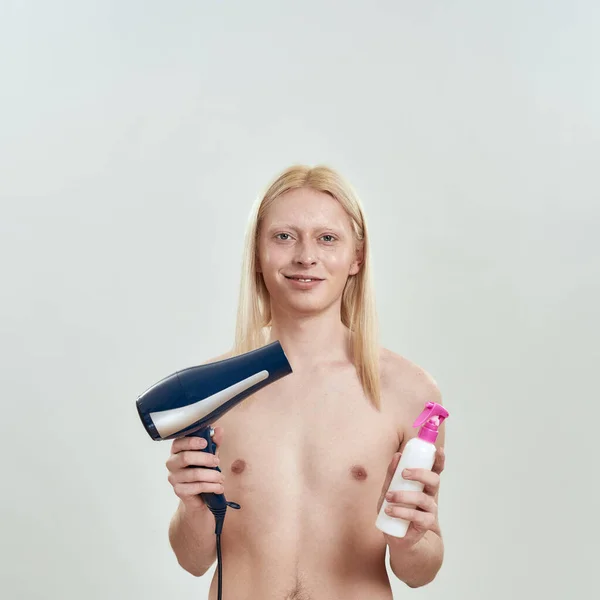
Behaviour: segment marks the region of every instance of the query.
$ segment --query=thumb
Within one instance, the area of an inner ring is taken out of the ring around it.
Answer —
[[[400,452],[394,453],[394,455],[388,467],[385,479],[377,505],[377,512],[379,513],[383,504],[385,495],[387,492],[401,456]]]
[[[401,457],[401,452],[394,453],[394,455],[388,467],[385,480],[382,491],[383,493],[387,492],[392,480]]]
[[[214,433],[212,437],[213,442],[217,445],[216,452],[215,451],[216,456],[219,456],[219,450],[223,440],[224,435],[224,431],[223,427],[218,426],[213,428],[214,429]]]

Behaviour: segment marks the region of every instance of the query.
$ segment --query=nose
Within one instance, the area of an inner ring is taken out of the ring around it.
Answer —
[[[313,245],[307,242],[302,242],[297,245],[297,252],[295,258],[295,262],[304,266],[309,266],[317,264],[317,254],[316,250]]]

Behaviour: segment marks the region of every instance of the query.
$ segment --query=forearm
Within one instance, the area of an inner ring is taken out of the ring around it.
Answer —
[[[430,530],[415,544],[407,548],[403,546],[401,542],[389,545],[390,551],[390,567],[396,576],[410,587],[414,588],[426,585],[434,579],[441,567],[443,560],[444,550],[443,541],[440,534]]]
[[[169,530],[169,541],[180,566],[193,575],[198,577],[204,575],[212,565],[216,558],[215,518],[208,508],[204,506],[197,510],[190,510],[181,502],[170,523]]]

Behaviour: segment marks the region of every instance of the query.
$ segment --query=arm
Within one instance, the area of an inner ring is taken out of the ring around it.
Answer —
[[[404,538],[397,538],[384,533],[390,552],[390,566],[396,577],[412,588],[423,586],[433,581],[442,566],[444,554],[444,548],[438,516],[438,508],[440,475],[444,468],[445,456],[443,449],[445,442],[445,424],[442,424],[436,442],[437,452],[432,470],[420,469],[413,469],[410,474],[403,473],[404,478],[424,483],[423,492],[393,492],[386,500],[390,503],[391,516],[409,520],[411,523]],[[413,437],[417,435],[417,430],[412,427],[412,421],[407,423],[407,414],[417,416],[429,400],[442,405],[441,394],[434,380],[423,369],[418,369],[413,372],[412,385],[407,386],[410,391],[402,405],[403,409],[400,413],[399,430],[403,447]],[[396,469],[400,456],[395,454],[388,473],[389,480]],[[390,482],[386,481],[380,503]]]
[[[437,449],[435,462],[431,471],[415,469],[411,475],[404,475],[405,478],[421,481],[425,484],[420,500],[414,491],[402,497],[393,497],[392,502],[403,502],[404,508],[395,509],[397,516],[411,519],[411,524],[404,538],[387,537],[390,551],[390,566],[394,574],[412,588],[423,586],[433,581],[442,566],[444,553],[444,548],[438,515],[439,489],[440,475],[444,468],[445,456],[443,451],[444,435],[444,426],[442,424],[436,445]]]
[[[215,527],[215,518],[199,494],[204,493],[224,493],[224,475],[213,468],[220,463],[218,455],[224,432],[223,427],[215,427],[214,441],[217,445],[217,455],[201,451],[206,445],[205,440],[195,437],[185,437],[174,440],[171,453],[166,465],[169,471],[169,481],[180,500],[178,508],[171,520],[169,527],[169,541],[180,566],[193,575],[198,577],[204,575],[214,562],[217,557]]]
[[[193,575],[199,577],[205,574],[213,564],[217,557],[215,529],[215,518],[206,505],[196,508],[191,508],[180,502],[177,510],[171,520],[169,530],[169,540],[172,548],[181,567]]]
[[[407,548],[401,545],[390,544],[390,566],[394,574],[407,585],[412,588],[423,586],[433,581],[442,565],[444,549],[441,533],[430,530],[415,544]]]

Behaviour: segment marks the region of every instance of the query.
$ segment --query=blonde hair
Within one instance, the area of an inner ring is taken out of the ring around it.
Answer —
[[[357,243],[362,245],[363,255],[362,266],[357,274],[349,277],[343,292],[341,307],[341,321],[352,333],[352,357],[361,384],[366,395],[378,410],[381,406],[379,368],[379,352],[376,311],[371,271],[369,242],[365,217],[359,198],[350,185],[337,172],[326,166],[309,167],[302,165],[295,165],[286,169],[272,182],[263,196],[257,199],[250,214],[246,233],[233,354],[240,354],[264,346],[268,340],[267,328],[271,322],[270,298],[261,273],[257,272],[258,236],[261,222],[270,206],[278,197],[290,190],[306,187],[329,194],[339,202],[350,218]]]

